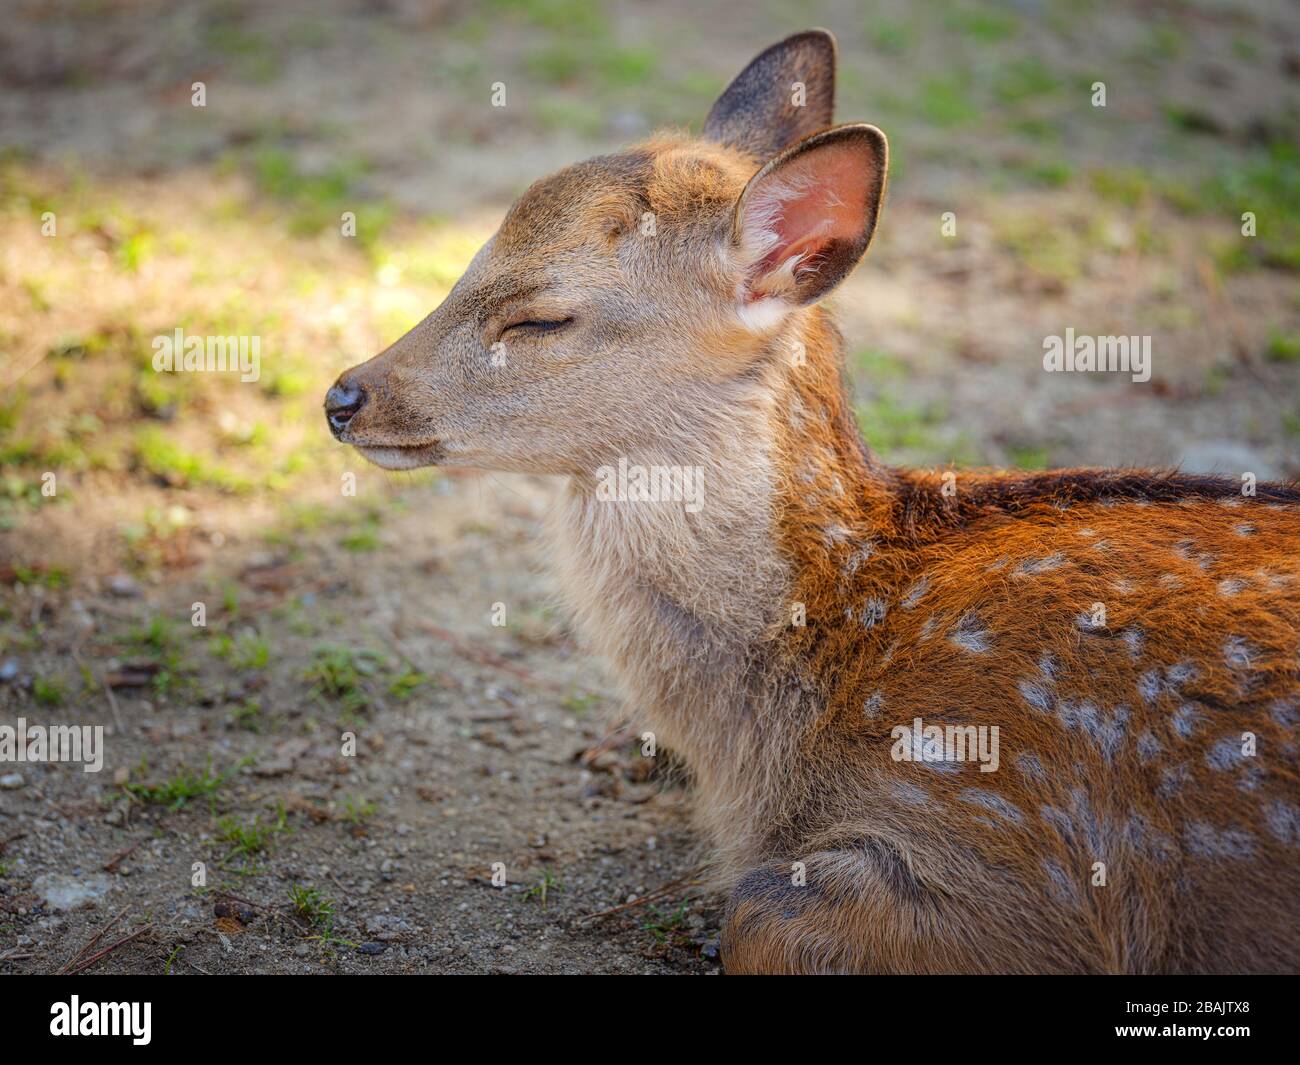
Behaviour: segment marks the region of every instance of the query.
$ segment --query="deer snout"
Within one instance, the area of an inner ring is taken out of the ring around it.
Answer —
[[[359,385],[347,382],[341,377],[328,391],[325,398],[325,413],[333,435],[338,438],[352,419],[364,406],[367,396],[363,388]]]

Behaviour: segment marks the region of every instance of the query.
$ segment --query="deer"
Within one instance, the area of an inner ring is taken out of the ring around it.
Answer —
[[[893,468],[864,444],[845,383],[845,344],[823,302],[864,257],[880,220],[888,173],[887,137],[869,123],[833,124],[837,45],[830,33],[812,29],[772,45],[751,61],[714,103],[699,135],[674,130],[542,178],[520,196],[442,303],[392,346],[342,374],[326,393],[326,419],[335,438],[389,471],[433,465],[552,475],[565,479],[545,532],[560,591],[580,638],[605,662],[628,713],[688,767],[696,825],[722,898],[720,953],[726,973],[1233,973],[1293,971],[1300,965],[1300,817],[1296,731],[1300,716],[1300,484],[1162,470],[1075,468],[1040,471]],[[654,482],[662,491],[611,490],[610,469],[692,471],[701,506],[687,504],[673,475]]]

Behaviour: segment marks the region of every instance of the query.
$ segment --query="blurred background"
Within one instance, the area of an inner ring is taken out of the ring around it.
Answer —
[[[101,777],[31,766],[0,790],[0,830],[49,821],[1,855],[0,967],[40,971],[70,947],[110,894],[155,914],[159,929],[112,963],[152,972],[174,947],[197,968],[410,967],[697,971],[711,968],[712,904],[681,895],[563,935],[554,927],[688,874],[693,861],[674,791],[616,742],[597,752],[606,684],[556,616],[535,545],[536,524],[557,486],[540,479],[430,471],[398,476],[366,467],[328,436],[319,407],[335,374],[392,342],[438,303],[517,193],[551,170],[674,124],[698,130],[713,98],[758,50],[810,25],[832,29],[840,44],[838,119],[875,122],[891,139],[891,193],[871,256],[836,296],[863,433],[888,462],[1012,466],[1170,464],[1274,479],[1300,473],[1300,9],[1288,0],[725,2],[531,0],[9,1],[0,28],[0,712],[109,723],[114,739]],[[295,913],[317,931],[310,947],[296,925],[255,924],[262,954],[225,951],[210,935],[211,899],[188,884],[195,853],[220,862],[224,884]],[[1153,377],[1043,373],[1043,336],[1150,334]],[[185,334],[260,337],[261,379],[154,372],[152,339]],[[511,870],[510,910],[480,886],[493,854]],[[130,881],[102,862],[133,839],[149,826]],[[339,727],[363,728],[369,759],[337,758]],[[291,892],[307,883],[333,906],[329,919],[301,912]],[[49,886],[84,890],[87,909],[60,916]],[[342,213],[356,215],[356,236],[340,235]],[[495,602],[507,604],[504,628],[488,621]],[[495,82],[506,85],[506,107],[490,106]],[[192,603],[205,603],[206,626],[191,625]]]

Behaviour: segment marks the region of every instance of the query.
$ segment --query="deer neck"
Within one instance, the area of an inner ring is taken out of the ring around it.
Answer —
[[[771,712],[773,671],[798,672],[789,662],[776,667],[798,608],[792,601],[807,560],[798,552],[817,551],[817,545],[792,542],[790,524],[832,541],[862,526],[864,501],[882,494],[841,383],[841,340],[821,311],[803,312],[752,373],[700,394],[681,394],[679,403],[692,413],[692,434],[625,457],[628,474],[621,482],[616,472],[573,478],[553,522],[552,543],[562,589],[584,638],[612,666],[634,724],[661,731],[663,740],[690,761],[716,759],[719,736],[741,743],[746,727],[768,732],[782,716]],[[610,498],[610,485],[630,487],[631,471],[658,466],[692,467],[703,505],[694,510],[684,502]],[[806,351],[806,359],[791,360],[790,350]]]

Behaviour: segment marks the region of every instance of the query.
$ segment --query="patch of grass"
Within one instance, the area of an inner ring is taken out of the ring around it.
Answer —
[[[1030,444],[1006,444],[1005,449],[1014,467],[1024,470],[1040,470],[1048,468],[1050,461],[1051,449],[1045,446]]]
[[[646,84],[657,72],[657,55],[652,49],[637,47],[614,47],[601,50],[597,57],[597,69],[603,82],[611,88],[628,88]]]
[[[357,524],[340,538],[339,545],[346,550],[356,553],[363,553],[377,550],[380,545],[379,533],[382,522],[378,513],[364,515]]]
[[[1151,27],[1144,38],[1134,51],[1133,58],[1137,63],[1146,63],[1161,62],[1176,59],[1183,52],[1186,41],[1183,31],[1177,26],[1171,23],[1163,23]]]
[[[344,801],[344,808],[340,819],[355,826],[361,826],[368,820],[374,816],[377,811],[377,807],[375,803],[360,797],[347,797]]]
[[[1216,136],[1224,132],[1219,123],[1210,113],[1197,107],[1181,105],[1170,105],[1165,108],[1165,116],[1170,125],[1182,132],[1192,134]]]
[[[898,451],[913,449],[930,450],[936,445],[934,429],[943,422],[944,412],[936,406],[907,405],[886,394],[878,394],[872,399],[858,405],[857,414],[860,428],[869,445],[886,457]]]
[[[249,859],[267,851],[275,836],[288,830],[286,818],[282,810],[275,823],[263,823],[259,814],[250,822],[242,824],[234,817],[223,818],[217,823],[216,838],[220,841],[231,845],[231,849],[222,860],[223,864],[237,855]]]
[[[332,931],[335,918],[335,903],[315,887],[298,885],[294,883],[289,890],[289,901],[295,913],[311,927],[328,933]]]
[[[1049,221],[1034,214],[1017,212],[997,219],[994,224],[995,238],[1028,270],[1041,279],[1063,286],[1078,278],[1081,272],[1082,251],[1079,237],[1074,228],[1056,219]]]
[[[651,907],[651,916],[644,921],[642,926],[644,930],[650,933],[659,944],[668,945],[684,936],[687,911],[687,904],[683,903],[676,911],[666,914],[657,907]]]
[[[238,23],[232,8],[203,30],[203,39],[210,53],[224,58],[233,64],[241,79],[261,83],[272,81],[282,68],[275,43],[269,38],[245,28]]]
[[[525,61],[526,68],[534,78],[548,84],[565,84],[575,82],[587,63],[587,51],[577,42],[559,40],[547,44],[529,54]]]
[[[1025,179],[1035,185],[1052,188],[1065,187],[1072,180],[1074,171],[1070,163],[1063,159],[1033,159],[1016,164],[1013,169]]]
[[[1019,115],[1012,118],[1010,122],[1010,128],[1022,136],[1039,143],[1058,143],[1061,138],[1061,132],[1059,124],[1046,118],[1034,115]]]
[[[254,480],[196,453],[188,451],[170,439],[157,426],[147,426],[137,431],[134,440],[133,456],[137,465],[170,487],[184,487],[194,485],[204,485],[232,493],[246,493],[255,487]]]
[[[222,589],[221,598],[224,611],[232,618],[239,616],[239,596],[237,586],[228,582]]]
[[[182,766],[172,777],[154,784],[129,782],[123,785],[124,790],[133,797],[150,804],[165,806],[174,811],[184,808],[190,801],[201,798],[212,800],[216,793],[228,778],[229,773],[214,773],[210,761],[203,771],[194,771]],[[147,772],[147,764],[142,761],[140,771]]]
[[[916,110],[923,119],[933,125],[942,128],[953,128],[967,124],[978,118],[981,112],[971,98],[967,79],[950,75],[929,77],[922,82],[915,103]]]
[[[153,617],[144,625],[131,633],[130,640],[141,649],[155,656],[162,655],[176,648],[179,642],[176,623],[169,618],[159,615]]]
[[[269,642],[254,631],[244,630],[233,637],[227,634],[219,634],[214,637],[212,646],[213,654],[238,670],[264,669],[269,664],[271,649]]]
[[[528,889],[525,895],[525,899],[536,899],[542,907],[546,907],[550,895],[564,890],[562,885],[549,868],[544,868],[538,882]]]
[[[947,25],[965,37],[981,44],[991,44],[1006,40],[1016,35],[1019,29],[1018,19],[1012,14],[999,8],[976,6],[963,6],[949,12],[946,17]]]
[[[1000,67],[993,85],[993,95],[1002,104],[1008,106],[1055,95],[1061,89],[1061,81],[1051,68],[1040,60],[1032,57],[1014,60]]]
[[[313,236],[330,229],[339,232],[344,211],[351,211],[356,217],[356,241],[362,249],[371,247],[380,239],[395,215],[393,207],[383,202],[364,198],[358,188],[368,168],[359,158],[337,161],[319,172],[307,173],[301,170],[290,152],[276,146],[264,146],[255,153],[252,160],[253,179],[261,192],[280,201],[290,208],[289,233],[300,236]]]
[[[1245,37],[1240,35],[1233,38],[1232,45],[1234,53],[1239,59],[1247,61],[1257,58],[1259,50],[1256,43]]]
[[[14,568],[14,582],[27,587],[41,587],[52,590],[57,590],[67,586],[71,577],[68,571],[60,567],[52,567],[38,566],[32,567],[18,566]]]
[[[428,682],[428,676],[408,665],[404,665],[401,671],[393,676],[388,685],[388,692],[399,700],[404,700],[410,697],[419,688]]]
[[[906,376],[908,367],[903,359],[889,352],[873,348],[864,348],[853,352],[852,364],[861,371],[862,376],[873,382],[888,380],[901,380]]]
[[[130,642],[158,663],[160,668],[153,678],[154,689],[161,696],[182,687],[188,682],[192,671],[185,661],[181,647],[180,630],[177,624],[165,616],[154,616],[142,627],[135,630],[129,637]]]
[[[33,695],[37,703],[48,708],[54,708],[63,705],[66,697],[66,692],[63,682],[57,677],[38,677],[33,679]]]
[[[234,706],[231,712],[231,721],[239,728],[245,731],[256,733],[261,731],[262,709],[260,701],[253,699],[246,699]]]
[[[553,95],[540,97],[532,104],[537,120],[545,129],[571,131],[588,138],[597,137],[604,131],[607,118],[607,111],[588,100]]]
[[[1285,333],[1274,328],[1265,347],[1265,357],[1271,361],[1280,362],[1295,362],[1300,361],[1300,333]]]
[[[485,7],[505,15],[518,17],[532,25],[567,34],[575,38],[603,37],[608,31],[608,22],[599,5],[592,4],[587,0],[487,0]]]
[[[1151,192],[1151,183],[1142,171],[1131,168],[1106,168],[1091,170],[1088,175],[1089,184],[1095,194],[1103,199],[1129,207],[1137,207]]]
[[[370,707],[369,683],[387,663],[385,657],[371,650],[356,650],[334,644],[316,648],[313,662],[304,677],[313,684],[313,694],[337,702],[346,713],[358,713]]]
[[[1300,146],[1278,140],[1268,148],[1248,154],[1239,162],[1222,171],[1204,187],[1198,206],[1200,210],[1228,215],[1238,227],[1242,213],[1251,212],[1256,215],[1257,237],[1245,238],[1262,265],[1289,271],[1300,271]]]
[[[898,56],[904,55],[912,49],[916,40],[916,31],[911,25],[899,20],[877,17],[873,14],[870,24],[867,29],[867,39],[875,49],[887,55]]]
[[[565,709],[579,716],[583,716],[590,712],[600,704],[600,695],[576,691],[565,697],[562,704]]]

